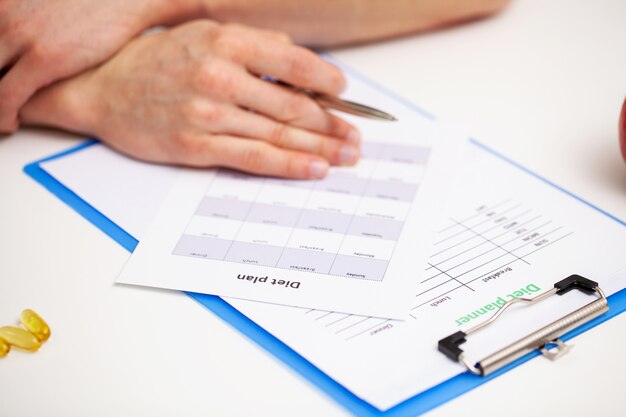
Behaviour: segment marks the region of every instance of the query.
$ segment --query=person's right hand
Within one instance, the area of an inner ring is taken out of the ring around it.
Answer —
[[[18,127],[17,111],[35,91],[55,81],[75,75],[106,60],[137,34],[155,24],[164,23],[181,13],[181,2],[156,0],[0,0],[0,74],[7,72],[0,80],[0,132],[12,132]]]
[[[309,97],[261,79],[260,75],[270,76],[297,86],[332,95],[340,94],[346,81],[338,69],[307,49],[294,45],[285,34],[236,25],[222,25],[209,21],[196,21],[165,31],[141,37],[133,41],[102,66],[70,80],[55,85],[39,93],[22,109],[21,116],[25,122],[55,126],[96,136],[123,153],[149,161],[202,167],[223,166],[258,174],[295,178],[318,178],[325,175],[329,164],[347,165],[355,163],[359,156],[359,134],[355,127],[323,109]]]

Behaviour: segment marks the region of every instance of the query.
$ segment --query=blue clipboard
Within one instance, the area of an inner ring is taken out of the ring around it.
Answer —
[[[539,355],[538,351],[532,352],[486,377],[479,377],[467,372],[458,375],[438,385],[420,393],[385,411],[381,411],[359,398],[281,341],[218,296],[187,292],[185,293],[201,304],[305,378],[354,415],[361,417],[404,417],[417,416],[462,394]],[[132,253],[139,241],[40,167],[41,163],[66,156],[98,143],[95,139],[59,153],[24,166],[24,172],[109,236],[128,251]],[[616,217],[479,142],[470,138],[472,144],[567,195],[580,204],[584,204],[608,217],[622,226],[626,227],[626,222]],[[565,341],[623,312],[626,308],[626,288],[608,297],[610,309],[607,313],[569,332],[560,338]],[[338,64],[345,70],[375,88],[384,92],[428,118],[433,119],[433,117],[404,99],[393,94],[348,68],[343,64]]]
[[[530,353],[498,371],[486,377],[479,377],[466,372],[450,379],[407,400],[384,412],[377,409],[342,386],[285,344],[265,330],[218,296],[186,292],[186,294],[201,304],[308,380],[353,414],[360,417],[406,417],[419,415],[462,394],[539,355],[538,351]],[[24,167],[24,172],[56,196],[130,252],[134,250],[138,243],[136,239],[111,220],[41,168],[40,164],[47,161],[64,157],[98,143],[92,140],[55,155],[34,162]],[[564,335],[561,339],[565,341],[623,312],[626,308],[626,288],[608,297],[610,309],[607,313]],[[626,228],[625,222],[608,213],[478,142],[471,139],[472,144],[504,160],[527,173],[568,195],[577,201],[599,211]]]

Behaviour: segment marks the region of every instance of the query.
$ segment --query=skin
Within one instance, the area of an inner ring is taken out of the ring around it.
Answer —
[[[290,45],[286,35],[273,33],[272,42],[262,46],[258,40],[266,36],[233,25],[216,25],[229,35],[204,37],[190,34],[202,29],[168,32],[146,40],[136,39],[141,32],[156,25],[169,25],[201,18],[222,22],[240,22],[259,27],[284,31],[299,43],[311,46],[330,46],[364,42],[433,29],[495,13],[505,5],[506,0],[324,0],[312,2],[273,0],[30,0],[2,0],[0,6],[0,132],[13,132],[21,123],[50,126],[97,136],[124,153],[150,161],[198,166],[224,165],[256,173],[303,178],[323,177],[329,164],[352,164],[358,159],[358,153],[343,144],[358,145],[358,135],[345,122],[324,112],[305,97],[252,82],[252,76],[278,74],[278,78],[299,86],[333,94],[341,92],[340,82],[329,88],[328,77],[341,78],[337,71],[319,62],[302,64],[303,51]],[[296,62],[294,71],[306,75],[294,77],[280,70],[274,51],[288,62]],[[238,54],[229,54],[217,45],[224,42],[234,44]],[[154,39],[167,40],[167,48],[162,48]],[[243,86],[258,86],[244,92]],[[206,83],[190,82],[202,78]],[[313,70],[302,71],[310,65]]]
[[[202,10],[187,0],[171,0],[169,4],[161,0],[1,0],[0,5],[0,68],[10,68],[0,81],[0,132],[12,132],[18,127],[17,110],[38,90],[55,81],[78,74],[107,60],[131,39],[147,28],[155,25],[187,19],[202,15]]]
[[[204,3],[209,17],[220,22],[237,22],[263,28],[270,28],[288,33],[297,43],[315,47],[327,47],[369,42],[432,30],[489,16],[503,9],[509,0],[320,0],[308,2],[277,0],[212,0]]]
[[[260,79],[256,74],[264,74],[320,92],[339,94],[345,85],[345,79],[339,70],[308,50],[293,44],[285,34],[235,25],[225,25],[205,20],[200,20],[136,39],[102,66],[69,80],[58,83],[34,96],[20,113],[26,123],[53,126],[98,137],[114,148],[134,157],[154,162],[204,167],[224,166],[258,174],[296,178],[321,178],[327,173],[329,163],[337,165],[354,164],[359,158],[359,134],[352,125],[325,111],[307,96]]]

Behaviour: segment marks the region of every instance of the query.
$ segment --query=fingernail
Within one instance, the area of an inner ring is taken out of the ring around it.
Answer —
[[[325,177],[327,173],[329,168],[329,164],[327,162],[319,160],[315,160],[310,163],[309,168],[309,176],[312,178],[321,178]]]
[[[339,155],[340,163],[344,164],[355,163],[358,157],[358,152],[356,148],[352,146],[342,146],[339,151]]]
[[[358,144],[360,141],[361,137],[360,132],[356,129],[351,129],[347,135],[346,137],[346,141],[353,144]]]

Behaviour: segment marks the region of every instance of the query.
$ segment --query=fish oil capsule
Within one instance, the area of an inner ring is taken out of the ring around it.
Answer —
[[[21,321],[24,326],[41,342],[45,342],[49,338],[50,334],[50,329],[46,322],[37,313],[30,309],[25,309],[21,314]]]
[[[21,328],[10,326],[0,327],[0,337],[13,346],[22,349],[29,351],[37,351],[40,346],[40,341],[33,334],[26,330]]]
[[[4,340],[5,339],[0,338],[0,357],[5,357],[8,353],[10,351],[10,347],[9,343]]]

